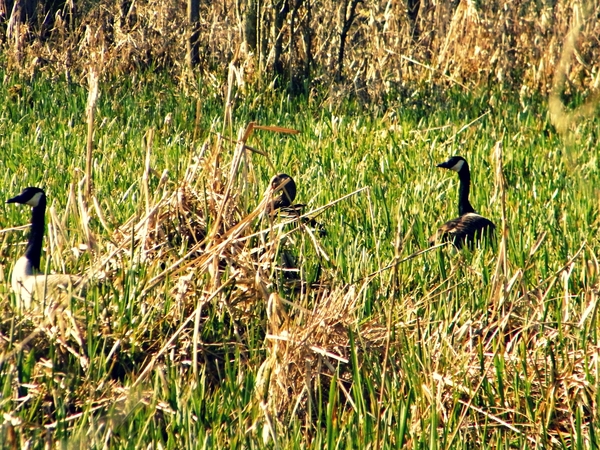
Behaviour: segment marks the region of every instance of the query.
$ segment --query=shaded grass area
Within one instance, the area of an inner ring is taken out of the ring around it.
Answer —
[[[85,165],[85,89],[62,82],[7,80],[0,88],[1,191],[7,199],[27,185],[44,186],[57,215],[55,238],[45,240],[50,270],[82,273],[128,239],[119,240],[146,212],[143,180],[146,130],[155,128],[149,182],[153,205],[160,205],[161,194],[176,192],[193,163],[204,162],[187,185],[199,200],[193,211],[205,219],[208,232],[215,226],[209,196],[223,194],[236,143],[218,139],[218,132],[231,140],[250,122],[298,129],[298,136],[256,130],[247,144],[266,153],[277,171],[291,174],[299,186],[297,199],[311,210],[364,187],[369,188],[334,205],[317,218],[328,228],[318,253],[308,232],[295,232],[280,246],[294,253],[304,289],[292,289],[279,274],[275,257],[264,278],[268,296],[236,301],[241,282],[202,308],[195,338],[193,321],[177,333],[218,279],[223,284],[242,267],[239,260],[213,272],[194,269],[187,280],[172,271],[149,290],[149,283],[193,247],[176,230],[168,251],[142,259],[133,238],[109,271],[108,282],[93,287],[84,301],[71,298],[72,317],[39,328],[32,319],[14,312],[9,286],[10,265],[23,252],[23,231],[1,233],[3,341],[0,376],[3,441],[40,448],[45,444],[88,447],[138,448],[160,443],[165,448],[185,447],[323,448],[368,446],[420,448],[512,448],[597,446],[598,408],[597,322],[599,169],[596,120],[583,123],[563,140],[548,123],[544,102],[476,93],[424,91],[410,98],[390,98],[385,110],[348,104],[332,109],[324,102],[288,99],[268,91],[236,96],[231,108],[233,123],[225,121],[222,93],[203,86],[200,106],[165,78],[147,76],[102,85],[95,132],[94,192],[109,229],[94,214],[90,225],[100,245],[96,254],[78,248],[87,241],[77,209],[67,198],[71,183],[75,193]],[[501,208],[492,149],[496,141],[503,141],[509,234],[507,274],[495,278],[497,255],[489,248],[455,254],[448,249],[434,250],[382,269],[427,247],[427,238],[446,220],[456,216],[458,179],[434,166],[454,153],[467,157],[472,166],[472,203],[479,212],[500,224]],[[231,224],[244,222],[257,207],[274,172],[263,155],[247,152],[236,176]],[[2,229],[27,223],[28,212],[4,205]],[[264,222],[247,220],[248,234],[263,229]],[[166,188],[159,180],[164,168],[170,172]],[[247,249],[263,245],[258,238]]]

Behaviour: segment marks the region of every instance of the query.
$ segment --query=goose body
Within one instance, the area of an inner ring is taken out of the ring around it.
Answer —
[[[274,195],[267,207],[267,208],[270,213],[274,212],[278,209],[290,207],[295,199],[297,190],[295,182],[292,177],[284,173],[280,173],[272,177],[270,183],[270,187]],[[275,195],[275,194],[279,193],[279,195]]]
[[[466,244],[472,248],[477,242],[483,238],[491,239],[494,236],[495,226],[493,222],[477,213],[470,203],[469,199],[470,187],[470,170],[467,162],[462,156],[454,156],[446,161],[437,165],[437,167],[443,168],[454,171],[458,173],[460,182],[458,208],[459,216],[443,224],[429,240],[431,245],[437,242],[452,242],[459,250]]]
[[[18,304],[23,308],[31,309],[33,300],[42,300],[51,293],[55,293],[59,289],[67,289],[75,287],[81,281],[80,277],[64,274],[45,275],[41,273],[40,266],[41,254],[45,223],[46,195],[42,189],[35,187],[27,187],[20,194],[10,199],[5,203],[17,203],[32,206],[31,227],[25,254],[17,260],[13,267],[11,281],[12,288],[16,295]]]
[[[278,192],[280,192],[278,196],[274,196],[266,208],[270,214],[274,214],[278,209],[290,216],[295,217],[302,215],[302,209],[307,205],[303,204],[292,204],[296,197],[297,189],[296,183],[292,177],[284,173],[273,176],[270,182],[270,188],[274,195]],[[324,237],[327,233],[322,224],[318,222],[313,218],[303,218],[302,222],[309,225],[317,230],[320,236]]]

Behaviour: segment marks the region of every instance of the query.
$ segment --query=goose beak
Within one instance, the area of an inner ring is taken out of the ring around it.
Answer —
[[[439,164],[438,163],[436,167],[441,168],[449,168],[448,165],[448,161],[446,161],[444,162]]]
[[[7,200],[6,201],[7,204],[12,203],[19,203],[20,197],[20,195],[18,195],[14,197]]]

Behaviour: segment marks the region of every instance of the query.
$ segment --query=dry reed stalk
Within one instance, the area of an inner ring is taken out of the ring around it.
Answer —
[[[66,227],[67,222],[70,215],[72,214],[76,215],[77,211],[76,202],[77,202],[74,183],[69,183],[69,191],[67,197],[67,201],[63,213],[61,220],[61,227]],[[76,173],[80,173],[80,169],[76,169]]]
[[[201,101],[199,97],[196,102],[195,112],[195,116],[193,134],[192,142],[196,143],[197,139],[198,139],[200,131],[200,122],[202,114],[201,107]]]
[[[260,402],[259,404],[262,411],[265,419],[265,423],[263,427],[263,434],[262,432],[263,440],[263,444],[268,444],[269,438],[273,439],[273,444],[275,449],[279,450],[280,446],[277,439],[277,436],[274,429],[274,422],[268,410],[267,406],[264,402]]]
[[[233,85],[235,67],[230,63],[228,72],[227,83],[226,98],[225,98],[223,118],[223,126],[221,132],[222,134],[226,134],[226,128],[229,127],[230,134],[233,134],[231,129],[233,125],[233,95],[234,83]]]
[[[85,236],[87,249],[94,251],[97,249],[97,241],[92,231],[89,226],[91,218],[89,214],[88,206],[88,202],[90,197],[84,199],[84,195],[82,191],[82,182],[78,183],[77,201],[80,223],[81,228]],[[87,181],[90,180],[86,177],[85,179],[86,183],[86,190],[88,186]]]
[[[497,141],[494,148],[493,158],[496,164],[496,189],[499,194],[501,209],[501,217],[500,244],[498,250],[498,258],[495,271],[492,280],[491,297],[489,303],[492,304],[497,308],[497,312],[500,314],[506,299],[507,291],[507,281],[509,276],[508,269],[508,256],[507,252],[508,234],[508,224],[506,214],[506,181],[504,177],[503,168],[502,141]]]
[[[21,1],[14,1],[13,6],[7,26],[6,37],[8,41],[14,40],[13,49],[13,53],[16,59],[17,67],[21,67],[23,55],[23,47],[25,36],[25,29],[21,22]]]
[[[85,198],[87,202],[91,196],[92,184],[92,166],[93,144],[94,124],[96,104],[98,97],[98,74],[96,68],[90,65],[88,73],[88,97],[86,109],[87,117],[87,134],[86,157],[86,164],[85,175],[86,179],[85,188]]]
[[[146,214],[148,214],[150,207],[150,195],[149,182],[151,170],[151,157],[154,134],[154,129],[150,128],[145,135],[144,138],[146,148],[146,152],[144,169],[142,177],[142,183],[143,193],[145,201],[146,210]]]
[[[113,231],[107,222],[96,196],[92,197],[94,209],[96,213],[96,215],[102,226],[107,234],[108,235],[112,235]]]
[[[48,225],[47,235],[49,246],[49,254],[54,266],[56,267],[60,267],[62,273],[66,273],[65,263],[63,257],[64,244],[69,242],[64,232],[64,229],[59,220],[54,205],[49,208],[50,219]]]

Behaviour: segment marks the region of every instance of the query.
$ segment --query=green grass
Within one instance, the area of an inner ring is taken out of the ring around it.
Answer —
[[[232,124],[223,124],[222,90],[200,85],[200,131],[194,142],[195,97],[186,95],[167,78],[149,76],[102,84],[95,131],[94,180],[96,196],[112,230],[143,209],[142,177],[145,153],[142,137],[151,126],[155,129],[151,167],[159,173],[168,168],[172,182],[180,179],[200,145],[220,131],[233,139],[249,121],[298,129],[296,136],[257,131],[247,144],[266,152],[277,169],[293,176],[300,187],[297,200],[315,209],[364,186],[369,189],[336,204],[319,217],[329,233],[319,241],[331,261],[318,257],[305,233],[295,242],[305,276],[310,279],[319,269],[334,288],[356,283],[355,325],[349,328],[348,364],[328,359],[336,371],[312,384],[309,407],[305,396],[294,415],[295,396],[286,410],[272,410],[273,386],[263,386],[259,368],[270,353],[265,336],[269,329],[265,301],[257,298],[249,320],[237,322],[221,305],[206,306],[197,374],[192,371],[193,348],[179,343],[191,341],[193,321],[140,385],[133,386],[150,359],[182,324],[167,314],[177,307],[169,278],[151,291],[151,300],[140,296],[148,281],[161,270],[157,262],[123,261],[108,285],[93,287],[85,307],[73,300],[73,309],[84,340],[69,339],[72,353],[43,333],[23,348],[18,346],[34,327],[13,311],[9,277],[12,262],[23,252],[23,231],[1,233],[2,277],[1,293],[3,352],[0,367],[0,409],[5,415],[0,441],[6,442],[13,429],[19,445],[94,448],[159,448],[354,448],[378,445],[382,448],[597,448],[599,377],[597,362],[598,214],[600,183],[596,120],[581,124],[568,139],[557,135],[549,124],[543,101],[532,100],[525,113],[516,96],[493,101],[488,93],[426,92],[414,98],[388,99],[387,110],[364,110],[350,102],[340,107],[281,96],[270,91],[236,97]],[[8,79],[0,88],[0,183],[0,191],[7,199],[27,185],[42,185],[63,224],[65,241],[49,263],[51,270],[80,273],[90,266],[93,255],[73,256],[69,249],[86,241],[74,208],[66,209],[69,184],[80,182],[85,164],[85,89],[58,81]],[[508,279],[517,274],[504,299],[493,289],[497,255],[489,248],[454,254],[447,249],[428,252],[380,273],[365,284],[367,277],[388,265],[396,255],[401,259],[427,247],[427,239],[445,220],[455,217],[458,181],[454,174],[434,167],[452,154],[462,154],[471,164],[473,180],[471,200],[477,210],[500,225],[501,213],[492,149],[497,140],[503,141],[508,226]],[[246,162],[252,181],[241,194],[246,213],[255,208],[273,173],[264,157],[253,153]],[[5,204],[0,225],[4,229],[28,222],[27,209]],[[311,310],[319,305],[317,294],[304,296],[281,290],[280,295]],[[112,238],[95,218],[90,224],[103,249]],[[229,163],[235,145],[225,144],[221,164]],[[382,340],[370,340],[366,330],[379,330]],[[23,85],[18,94],[8,93],[14,83]],[[207,276],[194,281],[201,287],[209,283]],[[545,237],[535,253],[532,248],[543,233]],[[164,125],[165,115],[172,114],[172,125]]]

